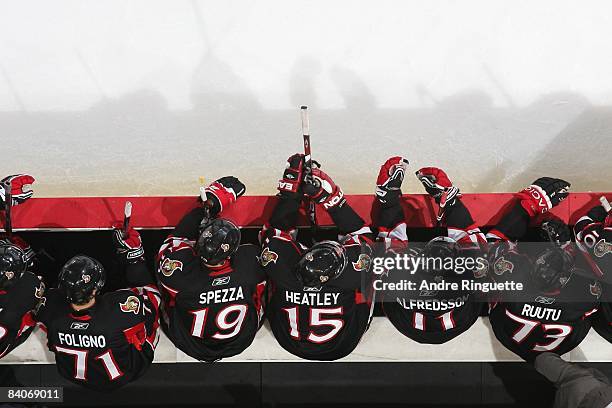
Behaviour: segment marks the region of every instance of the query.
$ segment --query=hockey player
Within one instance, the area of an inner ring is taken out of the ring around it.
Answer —
[[[160,297],[152,277],[146,267],[141,239],[135,230],[129,229],[125,238],[121,230],[115,229],[113,241],[125,267],[126,279],[133,287],[108,293],[101,293],[106,281],[106,270],[96,259],[83,255],[78,255],[70,259],[62,268],[58,277],[59,287],[48,290],[36,315],[38,322],[47,335],[49,350],[54,353],[58,372],[69,381],[100,391],[111,391],[135,380],[145,373],[152,362],[158,338],[158,312]]]
[[[574,228],[577,246],[583,253],[596,276],[601,282],[603,287],[602,302],[599,310],[593,317],[593,326],[600,335],[612,343],[612,212],[607,212],[601,204],[590,209],[587,214],[579,219]]]
[[[157,264],[157,276],[163,296],[163,327],[168,336],[177,347],[195,359],[210,362],[239,354],[250,345],[262,323],[263,311],[263,296],[266,284],[265,275],[258,261],[259,248],[251,244],[240,245],[241,237],[240,229],[230,221],[216,216],[245,193],[245,187],[237,178],[229,176],[215,181],[205,189],[206,199],[204,203],[186,214],[163,244],[159,252]]]
[[[443,170],[433,167],[421,168],[416,175],[441,208],[439,214],[446,222],[448,236],[437,237],[422,247],[400,248],[399,243],[407,244],[406,225],[400,203],[402,179],[408,162],[399,157],[392,157],[380,169],[377,180],[376,195],[379,206],[378,238],[391,243],[389,256],[400,253],[432,263],[422,265],[415,270],[390,270],[385,278],[386,282],[399,282],[407,279],[415,284],[415,290],[386,292],[383,306],[384,312],[395,327],[404,335],[420,343],[439,344],[453,339],[471,327],[479,316],[483,303],[472,290],[463,289],[462,280],[480,280],[486,278],[486,270],[476,262],[481,255],[481,246],[486,243],[485,237],[474,223],[469,211],[462,202],[458,188],[454,187]],[[456,284],[456,289],[432,290],[424,288],[440,282]],[[452,259],[451,268],[444,269],[441,265]],[[471,259],[467,266],[458,259]]]
[[[267,313],[274,336],[284,349],[301,358],[312,360],[335,360],[350,354],[357,345],[368,326],[371,318],[373,297],[369,276],[372,236],[371,231],[346,201],[342,191],[327,174],[318,169],[313,169],[313,180],[304,181],[304,154],[295,154],[288,159],[288,163],[278,186],[278,201],[268,224],[264,226],[260,238],[262,245],[260,260],[271,280],[271,290]],[[331,216],[341,235],[340,241],[321,241],[308,248],[297,241],[296,225],[299,206],[305,194],[321,205]]]
[[[43,297],[45,287],[40,277],[31,272],[35,254],[27,243],[15,235],[4,235],[0,240],[0,359],[26,340],[35,325],[32,314],[41,301]],[[30,185],[34,182],[34,178],[28,175],[15,175],[7,177],[0,182],[0,208],[5,208],[5,197],[4,182],[9,181],[11,185],[12,205],[18,205],[24,202],[34,194]]]
[[[602,288],[598,282],[585,279],[575,270],[569,231],[564,224],[559,223],[553,228],[547,226],[549,236],[553,242],[544,245],[540,244],[537,251],[519,251],[514,242],[525,235],[531,218],[547,212],[567,197],[570,184],[564,180],[546,177],[542,177],[520,192],[515,204],[499,223],[487,236],[492,243],[490,258],[489,274],[497,281],[508,281],[523,282],[524,288],[521,293],[501,293],[499,301],[492,304],[490,320],[495,336],[507,348],[526,360],[531,362],[539,353],[547,351],[563,355],[578,346],[587,334],[591,326],[590,314],[596,313]]]

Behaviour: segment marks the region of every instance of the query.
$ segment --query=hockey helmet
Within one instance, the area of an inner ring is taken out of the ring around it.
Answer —
[[[321,241],[313,246],[302,255],[295,268],[295,273],[298,280],[306,287],[319,287],[341,275],[347,264],[347,259],[344,247],[340,243],[333,241]]]
[[[220,264],[226,259],[230,257],[237,249],[240,244],[241,238],[241,233],[239,228],[229,220],[221,218],[216,218],[201,225],[200,230],[200,234],[197,243],[197,253],[200,257],[202,262],[207,265],[216,265]]]
[[[4,244],[0,246],[0,289],[5,289],[13,285],[23,274],[27,268],[27,263],[26,256],[23,250],[17,246],[10,244]]]
[[[58,278],[59,284],[59,288],[65,292],[66,297],[71,304],[82,305],[87,303],[97,294],[101,291],[105,283],[106,275],[104,268],[101,263],[93,258],[83,255],[77,255],[69,260],[62,268]]]
[[[540,291],[547,293],[555,292],[562,288],[569,280],[572,274],[573,266],[573,262],[571,256],[564,250],[556,246],[552,246],[541,251],[535,258],[533,267],[531,269],[531,277],[533,282]]]

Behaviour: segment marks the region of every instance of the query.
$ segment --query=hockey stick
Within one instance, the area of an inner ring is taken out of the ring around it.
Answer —
[[[309,126],[309,122],[307,106],[301,106],[301,118],[304,149],[305,161],[304,180],[316,185],[312,172],[313,168],[313,163],[311,153],[311,148]],[[308,203],[308,215],[310,220],[312,239],[314,240],[317,228],[316,203],[311,199]]]
[[[124,208],[124,217],[122,230],[122,234],[123,238],[126,238],[128,233],[130,220],[131,219],[132,209],[132,204],[130,201],[126,201]]]
[[[609,213],[612,211],[612,207],[608,201],[605,196],[601,196],[600,199],[599,198],[601,204],[606,212]]]
[[[5,194],[4,206],[5,214],[5,224],[4,226],[5,232],[10,238],[12,235],[12,220],[11,216],[12,202],[12,190],[11,182],[12,181],[8,180],[3,183]]]

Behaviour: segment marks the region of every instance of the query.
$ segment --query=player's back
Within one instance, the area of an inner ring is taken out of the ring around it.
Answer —
[[[54,288],[47,292],[45,304],[39,311],[37,318],[47,333],[49,349],[55,353],[56,364],[61,375],[74,382],[98,390],[113,390],[139,377],[148,367],[152,361],[157,338],[157,313],[154,306],[143,296],[139,294],[137,289],[132,290],[126,289],[104,294],[97,297],[93,307],[79,311],[73,310],[62,291]]]
[[[536,357],[538,353],[547,351],[562,354],[566,353],[577,347],[587,334],[591,326],[591,316],[597,309],[602,291],[601,286],[598,282],[586,279],[579,275],[574,273],[563,287],[557,293],[543,293],[535,289],[529,280],[524,281],[524,292],[508,294],[496,303],[490,313],[490,319],[493,330],[499,341],[512,351],[526,360],[530,360]]]
[[[475,282],[483,279],[476,279],[472,273],[458,274],[453,271],[440,275],[436,275],[420,270],[409,278],[414,284],[414,290],[392,291],[386,291],[383,306],[386,315],[395,327],[404,335],[420,343],[439,344],[449,341],[464,332],[472,326],[480,314],[482,304],[470,286],[466,287],[463,282]]]
[[[0,358],[8,353],[26,340],[34,325],[31,313],[43,296],[44,290],[44,285],[39,277],[30,272],[25,272],[14,284],[5,290],[0,290]]]
[[[262,262],[266,265],[271,281],[271,295],[267,313],[274,336],[284,349],[297,356],[311,360],[335,360],[350,354],[357,345],[368,326],[371,316],[373,299],[366,282],[369,260],[365,262],[359,244],[345,245],[348,261],[343,273],[336,279],[318,288],[302,286],[294,273],[294,268],[300,256],[293,243],[272,238],[262,252]]]
[[[165,329],[176,346],[192,357],[204,361],[213,361],[239,354],[251,344],[260,325],[263,314],[263,297],[265,290],[265,277],[258,260],[259,250],[257,246],[248,244],[240,246],[227,263],[219,268],[205,267],[200,265],[200,258],[188,249],[163,256],[160,260],[159,277],[165,291],[164,312]],[[175,262],[181,262],[181,268]]]

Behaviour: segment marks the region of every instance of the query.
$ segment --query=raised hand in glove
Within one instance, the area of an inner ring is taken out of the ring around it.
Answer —
[[[343,191],[335,184],[331,177],[318,168],[313,168],[312,175],[312,180],[305,180],[302,185],[303,191],[306,195],[318,203],[323,205],[326,210],[342,207],[346,201]]]
[[[7,181],[10,182],[11,187],[12,205],[17,205],[23,203],[33,195],[33,191],[31,187],[32,183],[36,180],[32,176],[25,174],[19,174],[6,177],[0,181],[0,204],[4,205],[6,194],[4,185]]]
[[[407,159],[397,156],[388,159],[381,167],[378,174],[375,193],[378,200],[382,203],[387,203],[398,199],[401,194],[401,185],[403,180],[409,163]]]
[[[301,187],[304,177],[304,165],[305,163],[303,154],[296,153],[288,158],[286,166],[281,179],[278,183],[278,190],[282,193],[292,194],[301,192]]]
[[[433,197],[435,201],[439,204],[440,209],[437,218],[439,222],[442,219],[445,209],[455,204],[456,198],[461,196],[459,189],[453,185],[447,175],[442,169],[434,167],[426,167],[419,169],[415,174],[424,186],[428,194]]]
[[[546,177],[541,177],[536,180],[529,186],[518,193],[521,205],[530,216],[534,216],[538,214],[543,214],[547,212],[557,205],[567,197],[569,193],[570,183],[561,179]]]
[[[113,227],[113,243],[117,254],[128,263],[136,263],[144,261],[144,250],[142,246],[142,241],[139,233],[134,229],[130,227],[124,237],[121,224],[118,224]]]
[[[237,200],[241,196],[245,193],[246,189],[245,185],[237,178],[233,176],[225,176],[215,181],[205,188],[204,191],[208,200],[211,200],[212,204],[212,209],[211,211],[213,216],[222,211]]]

